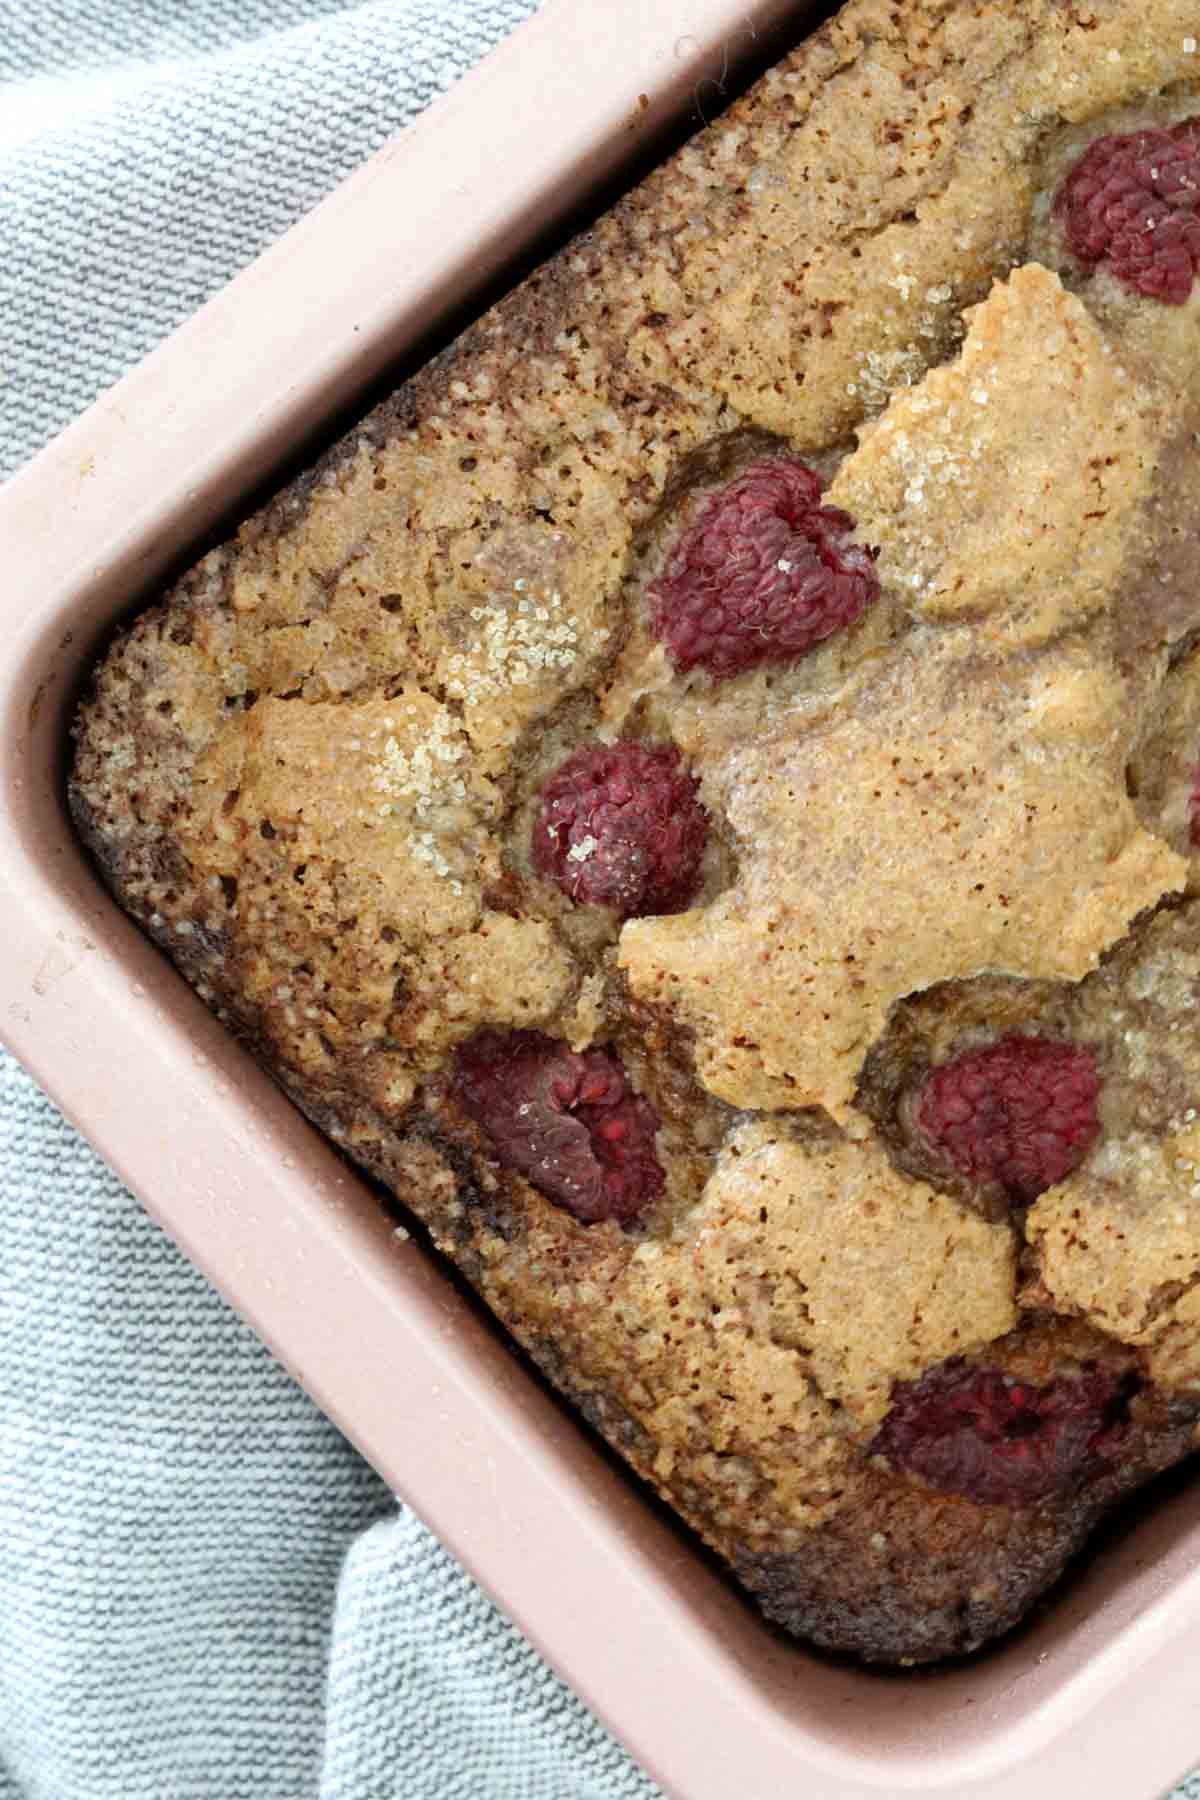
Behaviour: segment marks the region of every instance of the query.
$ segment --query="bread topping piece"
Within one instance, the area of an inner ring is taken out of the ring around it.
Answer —
[[[1031,1210],[1026,1227],[1037,1254],[1040,1282],[1059,1310],[1076,1311],[1123,1343],[1146,1347],[1152,1378],[1169,1388],[1200,1383],[1200,1127],[1191,1125],[1161,1140],[1138,1134],[1103,1145],[1086,1167],[1043,1196]]]
[[[955,1201],[897,1173],[878,1146],[844,1141],[799,1141],[763,1125],[737,1133],[716,1170],[693,1221],[696,1264],[702,1291],[717,1308],[713,1329],[788,1348],[810,1370],[822,1393],[850,1410],[859,1426],[875,1424],[887,1409],[893,1382],[913,1377],[932,1363],[1001,1336],[1015,1324],[1013,1235],[1005,1225],[989,1223]]]
[[[978,1050],[969,1050],[934,1068],[904,1103],[905,1118],[920,1155],[964,1177],[976,1190],[997,1190],[1014,1206],[1026,1205],[1077,1167],[1093,1144],[1100,1129],[1096,1103],[1100,1082],[1092,1050],[1040,1036],[1010,1035]]]
[[[673,918],[631,921],[622,933],[621,958],[636,993],[675,1006],[696,1030],[698,1068],[712,1090],[737,1106],[769,1108],[821,1105],[851,1129],[859,1129],[851,1105],[861,1064],[895,1000],[938,982],[996,970],[1022,976],[1079,980],[1140,912],[1186,881],[1186,863],[1138,825],[1123,781],[1126,720],[1121,681],[1094,653],[1068,641],[1033,659],[980,660],[970,639],[922,635],[859,689],[844,709],[809,726],[803,719],[730,760],[725,804],[738,843],[739,881],[709,907]]]
[[[614,745],[580,750],[559,767],[541,792],[532,845],[533,865],[578,904],[609,907],[624,917],[680,911],[696,895],[708,831],[708,819],[697,797],[697,786],[672,745],[656,747],[625,740]]]
[[[1102,1465],[1119,1456],[1128,1420],[1128,1402],[1139,1383],[1095,1367],[1036,1386],[999,1370],[954,1359],[899,1387],[885,1424],[873,1442],[876,1452],[923,1477],[941,1492],[959,1493],[985,1504],[1026,1505],[1069,1495]]]

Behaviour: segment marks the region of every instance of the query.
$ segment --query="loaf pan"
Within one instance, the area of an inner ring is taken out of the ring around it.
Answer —
[[[542,1386],[417,1238],[403,1236],[379,1198],[303,1120],[107,897],[71,832],[62,801],[71,709],[90,662],[114,624],[308,443],[439,330],[687,118],[706,111],[782,30],[798,39],[810,14],[792,0],[546,0],[539,14],[409,130],[385,148],[0,490],[0,1034],[69,1116],[326,1411],[444,1541],[674,1800],[772,1800],[795,1791],[833,1800],[909,1791],[987,1800],[1036,1800],[1085,1782],[1092,1800],[1152,1800],[1200,1753],[1191,1668],[1200,1651],[1200,1483],[1183,1481],[1091,1560],[1035,1621],[994,1652],[947,1672],[880,1675],[816,1657],[772,1632],[696,1546]]]

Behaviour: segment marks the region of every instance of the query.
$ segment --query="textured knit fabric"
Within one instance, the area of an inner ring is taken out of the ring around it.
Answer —
[[[8,1058],[0,1058],[0,1800],[530,1800],[644,1800],[655,1791],[418,1522],[389,1493]],[[345,8],[324,0],[21,0],[5,11],[0,50],[0,474],[9,472],[536,6],[537,0],[385,0]]]
[[[656,1792],[414,1517],[390,1495],[10,1060],[0,1055],[0,1800],[652,1800]],[[0,36],[0,475],[13,469],[538,3],[531,0],[98,0],[14,0]],[[1200,1778],[1177,1791],[1200,1800]]]

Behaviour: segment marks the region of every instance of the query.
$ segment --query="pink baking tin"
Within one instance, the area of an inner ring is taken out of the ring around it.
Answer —
[[[834,1800],[911,1791],[986,1800],[1033,1800],[1086,1787],[1091,1800],[1151,1800],[1200,1755],[1200,1483],[1185,1484],[1074,1581],[1042,1618],[992,1655],[951,1673],[878,1676],[821,1660],[778,1637],[535,1379],[417,1242],[397,1236],[377,1197],[304,1121],[107,897],[70,831],[62,798],[72,694],[110,624],[306,438],[406,349],[629,160],[782,24],[803,28],[799,0],[546,0],[539,14],[472,75],[367,164],[0,490],[2,665],[0,669],[0,1034],[177,1241],[674,1800],[775,1800],[797,1792]]]

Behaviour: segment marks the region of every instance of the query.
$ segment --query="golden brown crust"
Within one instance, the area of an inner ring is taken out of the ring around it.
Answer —
[[[1189,635],[1200,629],[1188,498],[1197,468],[1196,301],[1158,312],[1072,264],[1048,200],[1068,160],[1101,131],[1184,116],[1196,91],[1183,0],[1070,8],[1053,0],[855,0],[710,128],[462,337],[141,617],[111,650],[81,711],[70,803],[112,889],[314,1120],[408,1203],[551,1376],[791,1629],[874,1659],[928,1658],[972,1647],[1019,1618],[1115,1497],[1185,1450],[1197,1408],[1192,1229],[1172,1185],[1096,1200],[1121,1158],[1178,1156],[1180,1121],[1146,1115],[1156,1083],[1112,1026],[1146,998],[1160,935],[1175,976],[1200,950],[1192,851],[1183,781],[1200,717]],[[780,447],[805,454],[878,552],[879,602],[802,662],[725,681],[676,674],[648,629],[647,591],[682,528],[716,486]],[[955,1355],[1047,1382],[1082,1359],[1147,1380],[1120,1470],[1033,1506],[977,1506],[883,1465],[870,1446],[894,1386]],[[665,1191],[635,1229],[579,1223],[495,1160],[446,1078],[455,1048],[484,1024],[611,1046],[657,1112]],[[1106,1140],[1096,1158],[1022,1218],[980,1204],[905,1143],[902,1093],[924,1066],[1017,1026],[1077,1034],[1104,1062]],[[571,905],[530,866],[530,819],[545,776],[579,745],[629,732],[677,742],[715,823],[695,906],[678,916],[629,920]],[[1160,1008],[1147,1039],[1177,1091],[1200,1075]],[[1064,1219],[1084,1203],[1107,1233],[1082,1253]],[[1119,1223],[1131,1206],[1155,1226],[1126,1254]]]

